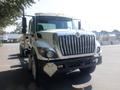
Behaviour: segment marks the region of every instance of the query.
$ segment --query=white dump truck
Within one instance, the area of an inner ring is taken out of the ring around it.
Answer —
[[[101,49],[100,45],[96,39],[96,37],[94,33],[86,31],[81,29],[81,24],[80,20],[69,17],[63,15],[44,13],[38,13],[34,15],[36,16],[32,16],[31,20],[29,22],[28,32],[29,38],[29,45],[30,49],[28,67],[32,72],[32,73],[34,80],[38,80],[39,76],[40,76],[39,73],[41,71],[45,72],[47,75],[51,77],[52,76],[56,73],[59,72],[67,72],[79,69],[81,73],[91,73],[95,70],[96,66],[97,65],[102,63]],[[23,17],[23,27],[22,31],[25,36],[26,30],[26,19],[27,18]]]

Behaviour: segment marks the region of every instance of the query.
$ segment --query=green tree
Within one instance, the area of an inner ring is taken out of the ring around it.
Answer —
[[[22,23],[18,23],[16,24],[16,28],[14,32],[14,33],[21,34],[22,33],[21,29],[22,31]]]
[[[23,14],[22,13],[23,8],[25,8],[29,6],[32,6],[30,5],[34,3],[34,0],[0,0],[0,31],[5,27],[14,23],[17,19],[19,17]]]

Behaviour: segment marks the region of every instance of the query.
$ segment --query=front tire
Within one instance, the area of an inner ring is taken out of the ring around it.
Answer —
[[[38,61],[36,55],[32,54],[34,55],[31,55],[31,68],[33,79],[37,84],[39,80],[39,70]]]
[[[24,54],[24,50],[20,45],[20,57],[24,57],[25,55]]]
[[[28,56],[28,65],[27,63],[28,71],[30,71],[31,73],[32,69],[32,59],[30,58],[32,58],[30,54]]]
[[[96,67],[96,65],[93,66],[92,66],[85,68],[80,68],[80,72],[82,73],[89,74],[95,71]]]

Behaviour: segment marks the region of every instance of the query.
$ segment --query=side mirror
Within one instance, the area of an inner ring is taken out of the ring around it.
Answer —
[[[78,21],[78,29],[81,29],[81,23],[82,22]]]
[[[22,17],[22,33],[25,34],[26,34],[26,30],[27,26],[26,19],[25,17]]]

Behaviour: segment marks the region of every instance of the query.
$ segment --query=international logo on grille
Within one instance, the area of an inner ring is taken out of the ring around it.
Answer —
[[[81,36],[79,32],[75,32],[77,33],[75,34],[78,39],[80,36]]]

